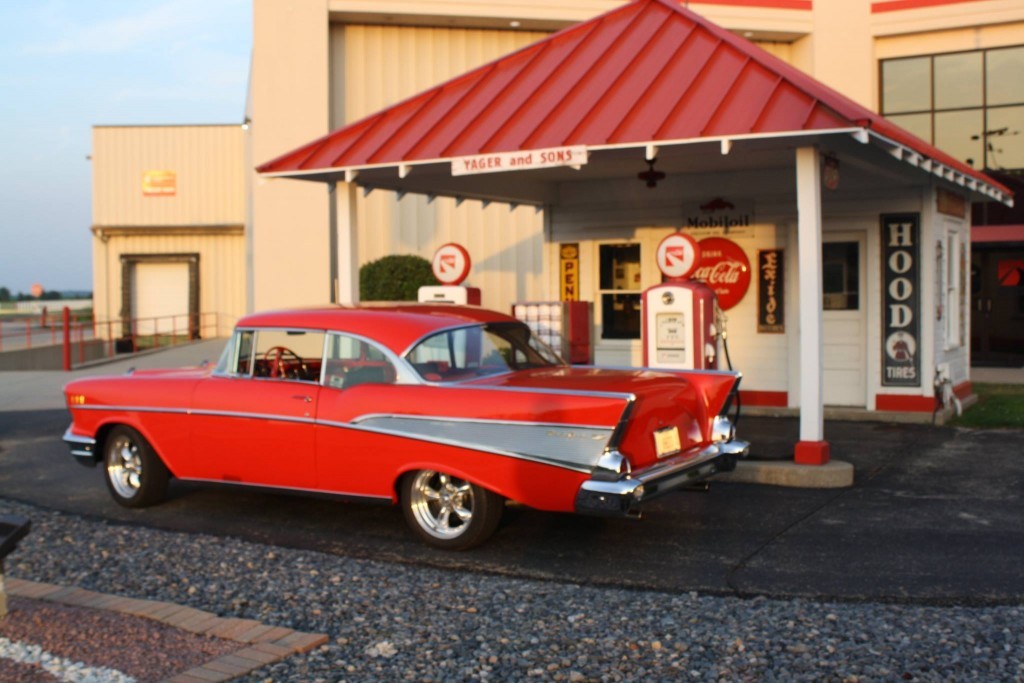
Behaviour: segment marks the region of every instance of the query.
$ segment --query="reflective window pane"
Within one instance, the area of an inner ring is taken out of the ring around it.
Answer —
[[[640,339],[641,319],[640,315],[641,303],[641,294],[602,294],[601,299],[603,325],[602,326],[602,339]]]
[[[983,137],[983,129],[984,125],[983,110],[978,109],[969,111],[940,112],[935,114],[934,145],[943,151],[977,169],[983,168],[985,163]]]
[[[823,280],[823,310],[859,310],[859,245],[855,242],[828,242],[823,244],[822,252]]]
[[[889,60],[882,62],[882,114],[918,111],[926,111],[931,109],[931,88],[930,57]]]
[[[986,130],[988,143],[987,158],[987,168],[994,169],[1024,169],[1024,105],[1015,107],[1004,107],[989,109]]]
[[[931,142],[932,138],[931,118],[931,114],[909,114],[907,115],[895,115],[887,117],[890,121],[927,142]]]
[[[988,106],[1007,104],[1024,104],[1024,50],[1023,46],[1013,48],[988,50],[986,57],[986,67],[987,77],[986,86],[987,102]]]
[[[971,52],[936,56],[933,63],[935,96],[934,106],[937,110],[957,108],[978,107],[983,106],[983,69],[981,52]]]
[[[640,244],[612,245],[600,245],[600,289],[609,290],[640,290]]]

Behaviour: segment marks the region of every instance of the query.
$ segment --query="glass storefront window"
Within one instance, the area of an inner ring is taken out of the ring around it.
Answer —
[[[935,56],[934,64],[934,109],[939,110],[959,108],[980,107],[983,103],[983,75],[982,54],[977,52]]]
[[[599,248],[599,281],[602,321],[602,339],[640,339],[641,252],[639,244],[601,244]]]
[[[963,111],[941,112],[935,114],[934,145],[952,156],[978,169],[983,168],[985,156],[984,143],[982,139],[984,126],[983,110],[976,109]]]
[[[988,167],[995,169],[1024,169],[1024,105],[1014,107],[1001,107],[989,109],[987,118],[986,135],[988,142]]]
[[[1024,47],[988,50],[986,57],[986,98],[988,105],[993,106],[1019,103],[1024,104],[1024,52]]]
[[[932,118],[931,114],[908,114],[906,115],[897,115],[886,117],[892,122],[910,132],[923,140],[930,141],[933,139],[932,130]]]
[[[926,57],[882,61],[883,114],[918,111],[931,109],[931,88],[930,59]]]
[[[883,60],[880,64],[881,94],[881,113],[898,125],[979,170],[1024,170],[1024,77],[1024,45],[945,54]]]

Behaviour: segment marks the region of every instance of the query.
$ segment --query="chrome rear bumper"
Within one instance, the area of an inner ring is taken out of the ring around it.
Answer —
[[[95,449],[96,441],[94,438],[73,434],[70,425],[64,434],[63,439],[70,449],[71,454],[80,464],[91,467],[96,465]]]
[[[591,479],[582,484],[576,498],[575,508],[578,513],[607,516],[638,516],[640,506],[647,501],[674,490],[706,480],[718,472],[733,471],[738,459],[746,456],[749,451],[749,443],[737,440],[730,440],[685,452],[662,461],[645,469],[624,474],[616,480]]]

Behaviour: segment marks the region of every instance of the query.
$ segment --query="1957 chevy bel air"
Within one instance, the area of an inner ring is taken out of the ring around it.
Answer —
[[[617,370],[567,365],[514,317],[478,308],[440,305],[325,307],[264,313],[243,317],[215,367],[149,371],[72,381],[64,388],[72,422],[64,436],[73,456],[86,465],[102,464],[111,496],[124,507],[143,507],[163,498],[170,478],[265,487],[400,504],[411,529],[428,545],[463,550],[483,542],[496,530],[506,499],[543,510],[622,516],[636,515],[647,500],[731,469],[748,450],[724,414],[740,375],[729,372],[678,372],[644,369]]]

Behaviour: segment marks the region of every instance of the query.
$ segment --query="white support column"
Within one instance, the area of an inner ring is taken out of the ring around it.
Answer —
[[[800,292],[799,299],[800,341],[800,441],[796,444],[794,459],[797,464],[822,465],[829,461],[829,445],[824,439],[823,394],[822,273],[822,241],[820,159],[817,149],[813,147],[803,147],[796,150],[797,207],[798,211],[798,249]]]
[[[328,188],[332,195],[330,204],[331,252],[332,303],[357,303],[359,299],[359,270],[357,242],[356,184],[352,183],[331,183]]]

